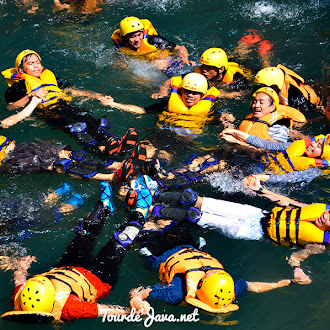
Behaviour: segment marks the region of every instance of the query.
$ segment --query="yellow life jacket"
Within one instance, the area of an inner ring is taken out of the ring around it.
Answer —
[[[261,160],[265,167],[267,173],[273,173],[277,174],[288,173],[294,171],[302,171],[307,169],[310,167],[318,167],[329,166],[329,161],[323,159],[304,156],[307,147],[309,146],[311,142],[315,141],[321,138],[325,139],[325,135],[319,135],[309,139],[301,140],[297,140],[290,144],[290,145],[285,151],[277,153],[268,153],[263,156]]]
[[[279,94],[280,103],[288,106],[288,101],[289,89],[291,85],[297,88],[309,102],[315,105],[320,105],[322,101],[312,87],[304,83],[304,79],[293,71],[278,63],[277,67],[281,69],[284,73],[285,80],[283,85]]]
[[[180,91],[182,81],[182,77],[173,77],[171,80],[171,93],[169,98],[167,111],[164,111],[159,115],[158,126],[166,126],[173,125],[177,127],[181,127],[191,129],[192,132],[196,133],[201,132],[205,124],[213,118],[209,116],[211,113],[211,109],[214,103],[215,98],[220,94],[219,90],[213,87],[209,90],[197,104],[189,108],[184,103]]]
[[[244,70],[241,68],[240,68],[238,63],[232,62],[228,62],[226,72],[221,82],[221,83],[228,84],[232,83],[234,80],[234,75],[237,73],[239,73],[245,76]],[[202,65],[195,67],[194,72],[202,74],[202,69],[201,71]],[[217,84],[217,82],[214,83]]]
[[[293,209],[278,207],[273,208],[270,220],[267,227],[267,232],[271,240],[278,244],[286,246],[299,245],[304,245],[308,243],[318,243],[329,244],[329,232],[319,229],[315,224],[315,219],[321,216],[324,212],[330,208],[330,206],[322,203],[308,205],[302,208],[293,208]]]
[[[69,102],[73,99],[59,88],[56,78],[53,72],[43,67],[40,78],[34,77],[25,73],[18,73],[16,69],[14,68],[2,71],[3,76],[4,76],[8,86],[12,86],[15,83],[20,80],[25,80],[26,89],[28,93],[35,91],[41,88],[47,89],[48,93],[46,99],[41,102],[38,106],[39,108],[43,108],[56,103],[60,100],[64,100]]]
[[[120,30],[118,29],[114,31],[111,37],[115,45],[119,50],[125,54],[131,55],[135,55],[139,56],[144,55],[149,59],[162,57],[166,57],[170,54],[169,50],[159,50],[153,45],[149,44],[148,39],[149,36],[158,35],[157,31],[156,31],[151,22],[147,19],[142,19],[141,21],[144,27],[143,34],[143,38],[140,46],[137,50],[131,49],[129,46],[128,47],[120,36]]]
[[[185,298],[186,302],[194,306],[213,313],[225,313],[237,310],[239,307],[233,303],[224,308],[216,309],[209,306],[197,298],[196,297],[196,293],[198,284],[208,270],[223,270],[223,266],[219,261],[208,254],[192,248],[184,248],[167,258],[165,262],[161,263],[159,270],[159,274],[160,280],[164,283],[170,283],[176,274],[185,274],[187,294]]]
[[[39,275],[45,276],[50,279],[55,288],[56,294],[55,301],[53,309],[51,313],[55,319],[59,320],[61,318],[62,310],[65,304],[68,299],[70,294],[74,294],[80,299],[92,303],[96,301],[97,291],[95,287],[90,283],[86,277],[77,270],[71,267],[63,267],[59,268],[55,268],[51,270]],[[20,296],[23,286],[18,291],[15,296],[14,300],[14,304],[15,310],[21,310],[20,303]]]
[[[304,123],[302,122],[306,122],[305,116],[298,110],[289,106],[279,105],[276,110],[271,113],[259,118],[254,117],[253,114],[248,115],[241,123],[238,129],[242,131],[251,135],[255,135],[263,139],[272,140],[268,133],[269,127],[274,124],[278,121],[284,118],[290,119],[291,125],[292,128],[293,121]]]
[[[12,142],[13,142],[12,140],[2,135],[0,135],[0,167],[2,163],[2,161],[6,156],[6,147]]]

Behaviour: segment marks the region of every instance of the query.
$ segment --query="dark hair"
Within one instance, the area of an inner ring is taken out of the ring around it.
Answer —
[[[27,62],[28,59],[34,55],[35,55],[39,58],[38,59],[40,58],[34,53],[29,53],[31,54],[28,54],[22,58],[19,68],[21,68],[23,71],[23,63]]]
[[[268,95],[270,102],[269,100],[269,104],[270,106],[274,105],[274,101],[268,94],[267,97]]]

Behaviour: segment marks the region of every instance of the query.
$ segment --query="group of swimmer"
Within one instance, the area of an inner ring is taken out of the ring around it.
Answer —
[[[100,180],[100,197],[94,209],[76,228],[74,238],[54,268],[27,279],[28,270],[35,257],[29,256],[18,259],[2,256],[2,268],[14,269],[14,310],[3,314],[3,320],[27,323],[59,321],[127,314],[133,309],[140,314],[148,313],[152,300],[159,299],[175,305],[184,301],[205,311],[213,313],[226,313],[239,309],[234,299],[248,291],[259,293],[295,284],[310,284],[311,280],[301,268],[301,264],[309,255],[323,253],[330,238],[330,205],[319,203],[307,205],[273,193],[262,186],[260,182],[298,182],[322,174],[322,168],[330,165],[330,134],[288,141],[289,136],[303,136],[297,130],[308,121],[300,110],[319,111],[325,120],[330,118],[329,102],[310,86],[296,73],[282,65],[264,67],[256,75],[252,89],[246,75],[247,71],[237,63],[228,61],[227,54],[223,49],[214,47],[204,51],[200,59],[201,64],[190,73],[172,77],[152,97],[161,101],[144,109],[135,105],[117,103],[111,96],[74,88],[43,66],[41,57],[35,50],[25,49],[16,57],[15,66],[1,72],[8,85],[5,95],[9,110],[23,109],[0,122],[2,131],[32,115],[53,127],[69,132],[85,149],[74,151],[69,145],[23,142],[19,144],[4,135],[0,136],[0,170],[2,174],[50,171],[65,173],[75,178],[91,178]],[[219,119],[225,127],[220,137],[260,155],[264,172],[247,176],[243,181],[247,188],[278,203],[270,212],[256,207],[200,196],[188,186],[203,180],[208,172],[226,171],[226,160],[221,158],[218,151],[192,158],[183,169],[165,170],[163,164],[178,156],[174,150],[195,141],[190,137],[202,132],[206,124]],[[293,278],[271,282],[252,282],[241,279],[235,281],[218,260],[196,246],[189,230],[197,225],[206,228],[216,228],[224,235],[236,239],[262,240],[266,238],[280,245],[289,246],[297,245],[304,248],[290,256],[289,263],[293,270]],[[167,75],[173,66],[194,65],[185,46],[176,44],[159,35],[149,20],[131,16],[123,19],[111,37],[117,50],[128,56],[136,56],[151,62]],[[80,107],[72,105],[72,97],[97,99],[104,106],[139,114],[160,112],[155,129],[156,135],[166,134],[176,142],[169,149],[151,136],[140,142],[135,128],[129,128],[123,137],[116,136],[105,118],[95,118]],[[130,293],[130,308],[101,304],[97,301],[107,296],[117,281],[121,262],[132,244],[138,245],[145,259],[158,270],[162,285],[132,289]],[[113,193],[109,182],[120,185],[120,192],[130,210],[128,221],[117,230],[96,256],[92,259],[93,248],[107,218],[116,211],[113,202]],[[212,108],[217,98],[238,97],[251,94],[250,112],[236,130],[233,124],[235,118],[230,114],[216,115]]]

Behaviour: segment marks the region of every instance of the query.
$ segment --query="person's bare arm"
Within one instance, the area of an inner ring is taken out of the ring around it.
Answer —
[[[85,97],[91,99],[95,99],[101,102],[102,105],[107,106],[109,105],[109,103],[113,102],[113,98],[109,95],[104,95],[100,93],[95,92],[86,90],[81,90],[70,87],[69,87],[64,90],[72,95],[72,96],[77,97]]]
[[[35,257],[33,256],[27,256],[22,258],[17,261],[17,266],[13,276],[15,287],[19,285],[24,284],[26,281],[26,277],[28,273],[28,269],[29,269],[32,262],[36,262],[37,261]]]
[[[36,96],[36,97],[42,99],[40,100],[45,100],[47,96],[48,92],[45,88],[42,88],[35,91],[29,93],[18,101],[9,103],[7,107],[9,111],[10,110],[15,110],[26,106],[32,97]]]
[[[222,89],[221,89],[218,97],[221,98],[226,98],[230,99],[237,98],[244,96],[250,93],[250,91],[226,91]]]
[[[189,58],[189,54],[185,46],[183,45],[176,45],[175,49],[182,60],[184,64],[188,65],[188,66],[197,64],[193,61],[190,61]]]
[[[243,179],[243,184],[250,189],[256,191],[261,196],[266,198],[276,203],[281,206],[292,206],[303,207],[307,205],[308,204],[298,202],[290,198],[273,192],[261,186],[261,181],[266,181],[269,177],[268,175],[264,174],[259,174],[255,175],[252,175],[248,177]]]
[[[294,279],[285,279],[278,282],[247,282],[248,286],[248,291],[259,293],[266,292],[271,290],[280,288],[285,287],[291,285],[295,283],[302,285],[307,285],[311,283],[311,279],[303,272],[301,268],[298,267],[294,269]]]
[[[150,304],[145,300],[148,298],[149,294],[152,290],[151,288],[147,288],[139,287],[130,291],[130,305],[132,309],[134,308],[137,312],[141,314],[145,314],[149,311],[150,307]]]
[[[325,246],[320,244],[312,243],[305,245],[304,249],[302,249],[296,252],[292,253],[292,254],[289,259],[288,262],[291,267],[300,267],[301,262],[305,260],[311,255],[321,254],[325,252],[326,250]]]
[[[123,104],[115,102],[111,102],[109,105],[114,108],[128,112],[130,112],[138,114],[142,114],[146,113],[144,108],[135,105],[127,104]]]
[[[158,93],[153,93],[151,96],[152,99],[157,99],[165,97],[168,95],[171,83],[171,78],[167,80],[166,80],[162,86],[161,85]]]
[[[278,282],[247,282],[248,286],[248,291],[258,293],[266,292],[271,290],[283,287],[288,286],[291,284],[291,280],[289,279],[285,279]]]
[[[8,117],[4,119],[0,122],[2,128],[6,129],[14,125],[23,120],[31,115],[37,106],[42,100],[39,98],[35,96],[33,96],[31,102],[22,110],[18,113],[14,115]]]
[[[226,128],[220,133],[220,137],[226,141],[228,142],[237,144],[256,152],[260,152],[264,149],[254,147],[249,144],[245,142],[246,140],[249,135],[248,134],[235,129],[234,129],[228,125],[224,124]]]
[[[63,4],[59,1],[61,0],[54,0],[54,4],[57,10],[61,11],[62,10],[70,10],[71,8],[70,4]]]
[[[231,129],[227,128],[222,131],[220,135],[224,140],[228,141],[227,138],[228,139],[235,138],[236,140],[240,140],[245,142],[249,136],[250,135],[246,133],[236,129]],[[230,141],[228,142],[231,142],[231,139]]]

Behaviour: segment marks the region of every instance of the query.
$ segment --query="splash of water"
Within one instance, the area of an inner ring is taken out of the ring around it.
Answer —
[[[209,183],[212,187],[217,189],[220,192],[231,194],[239,192],[244,192],[248,194],[251,194],[246,189],[242,183],[243,176],[236,178],[234,178],[232,174],[229,172],[215,172],[217,173],[208,174],[206,177]]]

